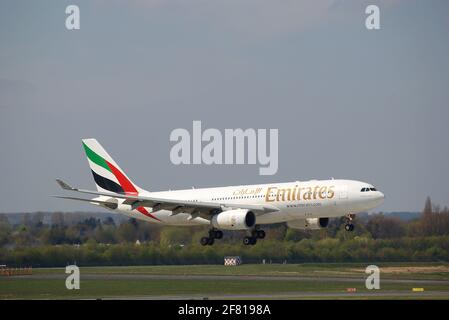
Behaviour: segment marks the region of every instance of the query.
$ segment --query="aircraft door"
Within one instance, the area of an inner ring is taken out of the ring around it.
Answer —
[[[346,185],[339,187],[339,199],[347,199],[348,197],[348,187]]]

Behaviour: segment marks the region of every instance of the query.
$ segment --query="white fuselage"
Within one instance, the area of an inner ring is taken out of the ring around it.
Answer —
[[[142,191],[141,195],[161,198],[181,200],[196,202],[212,202],[220,204],[225,208],[237,208],[237,204],[268,205],[276,207],[278,211],[268,213],[257,216],[256,225],[286,222],[304,219],[325,217],[332,218],[368,211],[382,204],[384,197],[383,193],[374,189],[362,193],[363,188],[374,188],[370,184],[358,181],[333,179],[331,180],[323,180],[297,181],[293,182],[208,188],[155,192]],[[179,213],[175,214],[167,210],[152,211],[151,207],[146,208],[154,218],[147,216],[136,210],[132,210],[131,205],[122,204],[123,200],[118,198],[119,204],[115,212],[123,213],[131,217],[151,222],[170,225],[210,225],[211,221],[200,217],[192,218],[191,213]],[[104,199],[108,197],[102,196],[96,199]]]

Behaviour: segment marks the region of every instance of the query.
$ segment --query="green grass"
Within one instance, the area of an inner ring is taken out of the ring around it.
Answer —
[[[359,272],[351,269],[359,269],[364,270],[368,264],[355,263],[345,264],[331,264],[322,263],[320,264],[256,264],[243,265],[236,267],[229,267],[221,265],[192,265],[148,266],[110,267],[84,267],[80,268],[82,274],[140,274],[163,275],[249,275],[272,276],[313,277],[319,276],[336,277],[358,277],[365,276],[364,272]],[[387,279],[417,279],[440,280],[449,280],[449,273],[445,272],[435,272],[433,273],[414,273],[392,274],[381,274],[382,278]],[[377,263],[378,267],[390,267],[395,266],[400,267],[409,266],[428,266],[449,265],[446,263],[385,263]],[[36,274],[59,274],[64,272],[64,268],[44,268],[32,270]]]
[[[344,292],[347,287],[354,287],[359,292],[369,292],[359,281],[353,283],[343,282],[283,281],[202,280],[162,280],[158,279],[146,280],[81,280],[81,290],[66,290],[64,279],[45,279],[41,280],[4,278],[0,280],[0,299],[57,299],[80,298],[95,298],[145,296],[198,295],[205,296],[213,294],[264,294],[298,292]],[[408,294],[411,290],[410,284],[383,284],[382,291],[403,291]],[[449,291],[449,286],[439,285],[426,285],[426,291]]]
[[[204,297],[210,295],[235,294],[255,294],[292,293],[292,299],[295,292],[345,292],[348,287],[357,288],[357,292],[370,292],[365,288],[363,280],[366,275],[362,272],[348,271],[354,268],[364,269],[367,265],[357,264],[321,264],[271,265],[244,265],[236,267],[229,267],[214,265],[188,266],[150,266],[128,267],[81,267],[81,290],[66,290],[65,285],[65,270],[60,268],[34,269],[32,277],[0,277],[0,299],[74,299],[120,297],[167,296],[179,295],[197,297]],[[354,281],[346,282],[333,281],[275,280],[178,279],[174,280],[156,279],[83,279],[83,275],[94,275],[96,274],[110,274],[179,275],[246,275],[319,277],[325,279],[329,277],[355,277]],[[381,283],[381,292],[396,291],[399,295],[386,298],[391,299],[403,297],[412,298],[429,298],[418,294],[411,294],[411,287],[424,287],[426,292],[439,291],[449,291],[449,284],[436,284],[385,283]],[[414,274],[381,276],[381,278],[434,279],[449,280],[448,272],[430,274]],[[404,264],[379,264],[379,266],[404,266]],[[40,277],[46,275],[54,275],[50,278]],[[448,295],[437,298],[449,299]],[[349,294],[343,298],[354,298]],[[412,264],[417,267],[425,264]]]

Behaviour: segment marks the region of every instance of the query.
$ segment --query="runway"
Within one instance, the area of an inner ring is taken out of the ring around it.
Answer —
[[[88,280],[203,280],[230,281],[234,280],[243,281],[300,281],[323,282],[348,282],[352,283],[357,282],[364,283],[366,278],[348,277],[316,277],[280,276],[264,276],[242,275],[160,275],[138,274],[92,274],[94,273],[84,274],[81,273],[81,279]],[[449,280],[434,280],[412,279],[387,279],[381,278],[382,283],[396,283],[424,285],[449,285]],[[34,274],[36,275],[18,276],[13,276],[9,278],[32,279],[64,279],[68,276],[65,274]]]
[[[357,299],[380,298],[400,298],[409,299],[413,298],[420,299],[424,298],[433,299],[449,299],[449,291],[427,292],[415,292],[393,291],[384,292],[380,291],[366,292],[303,292],[297,291],[299,292],[294,292],[267,294],[228,294],[196,295],[170,295],[152,296],[106,297],[101,300],[231,300],[235,299],[239,300],[252,299],[258,300],[271,299],[337,299],[342,298],[346,299],[351,298]]]

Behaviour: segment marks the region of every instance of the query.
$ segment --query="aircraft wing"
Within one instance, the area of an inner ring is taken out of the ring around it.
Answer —
[[[254,205],[246,204],[206,202],[180,200],[168,198],[164,198],[150,197],[138,195],[107,192],[94,191],[75,188],[72,187],[60,179],[55,179],[63,189],[82,193],[100,196],[107,196],[115,198],[125,199],[124,204],[129,204],[134,210],[141,206],[148,207],[152,207],[152,213],[161,210],[167,210],[171,211],[175,214],[183,212],[191,213],[192,215],[201,216],[207,218],[223,210],[236,209],[247,209],[252,211],[257,215],[261,215],[266,213],[280,211],[277,207],[270,205]],[[89,202],[96,202],[91,200],[85,199]],[[82,200],[77,198],[73,200]]]

